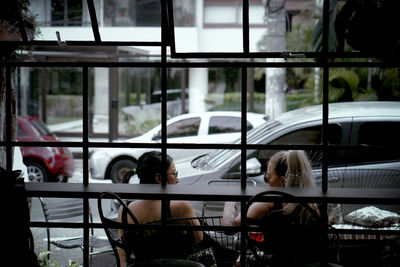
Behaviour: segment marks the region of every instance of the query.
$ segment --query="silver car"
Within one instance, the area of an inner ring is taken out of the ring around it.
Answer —
[[[329,104],[329,135],[328,140],[330,145],[353,145],[357,146],[374,145],[400,146],[400,102],[345,102]],[[348,149],[337,149],[330,152],[328,158],[329,170],[328,181],[330,187],[347,187],[400,188],[400,152],[393,150],[385,150],[383,154],[380,150]],[[288,145],[317,145],[322,144],[322,105],[317,105],[286,112],[274,120],[270,120],[247,133],[247,144]],[[205,185],[215,185],[215,181],[239,181],[241,172],[241,150],[217,150],[216,152],[187,160],[176,162],[176,167],[179,172],[180,185],[188,184]],[[277,150],[260,148],[247,150],[247,180],[252,181],[258,185],[267,186],[263,180],[262,175],[266,170],[268,160]],[[307,150],[312,165],[316,183],[320,185],[321,181],[322,150]],[[241,144],[240,139],[235,142]]]

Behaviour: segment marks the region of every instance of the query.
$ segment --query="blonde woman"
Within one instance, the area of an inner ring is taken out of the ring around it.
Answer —
[[[264,175],[264,180],[270,187],[295,187],[299,188],[308,187],[315,187],[312,179],[310,162],[306,154],[303,150],[290,150],[288,151],[280,151],[274,154],[270,159],[268,163],[267,171]],[[262,220],[270,211],[278,210],[282,212],[282,214],[290,214],[295,211],[301,213],[300,216],[308,212],[304,209],[300,208],[299,204],[295,203],[290,203],[258,202],[251,205],[248,210],[247,217],[251,219]],[[236,203],[234,202],[226,202],[224,207],[222,224],[226,226],[240,226],[241,222],[241,216]],[[314,208],[314,204],[309,204]],[[306,214],[306,218],[311,215]]]

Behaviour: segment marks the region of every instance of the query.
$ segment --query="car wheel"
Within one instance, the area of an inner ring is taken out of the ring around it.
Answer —
[[[40,164],[36,163],[28,163],[26,164],[27,166],[28,178],[30,182],[48,182],[48,176],[47,172]]]
[[[112,165],[110,173],[111,179],[113,183],[121,183],[124,176],[127,172],[132,170],[133,169],[137,166],[135,162],[131,160],[127,159],[123,159],[116,162]]]

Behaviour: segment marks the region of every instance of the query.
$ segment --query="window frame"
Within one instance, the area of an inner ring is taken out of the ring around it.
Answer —
[[[174,67],[180,68],[211,67],[237,67],[241,69],[242,87],[241,101],[242,121],[241,144],[206,144],[210,148],[229,148],[241,150],[241,186],[236,190],[226,190],[222,187],[218,194],[210,195],[208,191],[203,188],[188,187],[189,194],[183,194],[177,189],[171,187],[166,190],[166,182],[163,178],[163,187],[141,186],[136,187],[112,188],[123,197],[128,197],[134,195],[140,198],[148,199],[157,193],[164,202],[168,199],[238,201],[244,206],[247,200],[261,189],[246,188],[246,151],[258,147],[246,143],[246,131],[247,121],[246,117],[247,99],[246,85],[247,77],[247,68],[262,67],[294,68],[299,67],[319,67],[323,69],[323,133],[328,133],[328,85],[330,68],[353,66],[372,67],[377,66],[398,67],[400,63],[382,62],[331,62],[330,58],[341,57],[354,57],[364,58],[369,56],[358,52],[344,53],[328,52],[328,35],[329,19],[323,21],[323,52],[304,52],[304,57],[316,60],[312,62],[254,62],[245,59],[260,58],[287,58],[279,52],[265,52],[259,53],[249,51],[249,20],[248,16],[249,0],[243,0],[243,51],[236,53],[176,53],[174,39],[174,25],[171,5],[172,1],[162,1],[162,34],[161,42],[102,42],[100,34],[93,0],[87,0],[93,33],[95,37],[95,41],[67,41],[66,44],[72,46],[159,46],[161,50],[161,61],[152,63],[144,62],[23,62],[12,61],[0,63],[6,70],[6,124],[11,126],[11,84],[13,67],[59,67],[72,66],[82,68],[83,86],[83,121],[88,122],[89,99],[88,71],[89,67],[103,67],[108,68],[129,66],[138,67],[159,67],[161,71],[161,77],[162,99],[167,99],[167,69]],[[84,249],[83,266],[89,266],[89,228],[93,227],[102,228],[101,224],[89,223],[89,199],[98,197],[100,192],[110,190],[110,185],[89,184],[88,167],[89,147],[129,147],[130,144],[101,143],[89,141],[88,130],[88,123],[83,123],[83,131],[82,142],[18,142],[11,140],[11,127],[6,127],[7,139],[0,141],[1,145],[6,147],[7,170],[11,170],[11,152],[13,146],[23,146],[56,147],[60,146],[82,148],[83,154],[83,184],[62,184],[44,183],[38,184],[32,183],[26,184],[27,192],[30,197],[44,196],[51,197],[70,197],[83,199],[85,215],[81,223],[55,223],[31,222],[30,227],[71,227],[82,228],[84,233]],[[327,178],[327,171],[328,163],[325,157],[330,149],[336,149],[329,146],[327,134],[325,134],[321,145],[311,146],[292,146],[288,145],[270,146],[264,147],[282,149],[288,148],[297,149],[303,149],[314,147],[323,151],[322,174],[322,187],[314,190],[293,191],[296,195],[296,200],[313,202],[320,201],[325,204],[330,201],[338,203],[400,203],[398,196],[398,190],[343,190],[339,191],[330,189],[328,195]],[[140,147],[148,147],[161,148],[164,163],[167,149],[172,148],[203,148],[205,144],[168,144],[166,132],[167,110],[166,101],[163,100],[161,106],[162,135],[161,142],[152,146],[148,144],[136,144]],[[15,45],[23,45],[27,46],[38,45],[59,46],[58,41],[35,41],[29,40],[24,27],[20,24],[21,40],[17,41],[0,41],[0,47],[7,47]],[[324,0],[323,17],[329,18],[329,0]],[[186,62],[170,60],[167,54],[168,46],[171,50],[171,59],[186,59]],[[372,148],[383,150],[393,148],[374,146]],[[352,149],[364,149],[357,145],[356,147],[341,147]],[[194,59],[200,59],[210,59],[206,62],[199,62]],[[242,242],[241,253],[245,253],[244,241]],[[241,226],[243,237],[247,226]],[[241,257],[242,265],[246,261],[245,257]],[[166,218],[165,208],[161,215]],[[224,60],[220,62],[213,60],[218,58]],[[231,63],[232,58],[239,59]]]

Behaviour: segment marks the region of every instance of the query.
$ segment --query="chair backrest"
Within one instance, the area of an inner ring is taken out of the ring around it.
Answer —
[[[157,221],[144,223],[140,224],[132,212],[122,199],[114,193],[108,192],[104,192],[99,195],[98,202],[99,214],[106,234],[113,249],[118,267],[121,265],[118,250],[121,249],[125,252],[126,260],[127,264],[133,264],[142,260],[164,259],[169,258],[181,259],[189,257],[200,250],[204,249],[200,244],[197,248],[196,245],[192,246],[194,241],[199,236],[193,237],[199,230],[189,230],[193,225],[193,219],[205,223],[206,219],[210,220],[213,218],[166,218],[165,223],[172,227],[166,231],[161,229],[163,221]],[[103,205],[102,203],[104,198],[110,198],[117,201],[122,208],[121,215],[121,221],[117,221],[104,216]],[[132,253],[136,253],[135,258],[131,259]],[[132,220],[133,224],[128,222],[128,217]],[[119,230],[124,233],[120,238]],[[187,227],[184,232],[180,227]],[[149,229],[153,232],[151,234],[147,233]],[[165,233],[165,240],[163,238]]]
[[[255,258],[259,257],[257,251],[263,251],[266,255],[270,255],[270,259],[286,264],[291,264],[292,261],[300,262],[306,262],[318,260],[321,255],[321,250],[325,241],[326,232],[324,231],[323,224],[317,212],[307,203],[300,202],[291,214],[283,214],[281,209],[271,211],[264,216],[261,220],[256,220],[246,217],[244,222],[249,228],[248,232],[246,236],[249,248],[253,253]],[[271,196],[294,197],[290,194],[278,191],[264,191],[252,197],[248,202],[245,209],[245,213],[254,202],[266,202],[265,197]],[[282,201],[278,200],[274,203],[283,203],[288,201]]]
[[[114,219],[107,218],[104,214],[103,207],[103,198],[110,198],[117,201],[119,205],[123,208],[123,212],[127,214],[132,220],[135,224],[139,225],[138,221],[132,212],[121,198],[117,194],[110,192],[102,192],[98,198],[98,208],[101,221],[106,234],[111,245],[116,259],[117,267],[121,267],[120,257],[119,259],[118,249],[123,249],[127,258],[128,258],[132,252],[132,250],[129,245],[124,242],[120,239],[118,231],[123,229],[127,229],[129,226],[126,218],[125,222],[119,222]]]
[[[202,212],[202,216],[208,216],[210,215],[215,216],[220,214],[223,210],[224,204],[226,202],[220,201],[208,201],[204,200],[203,203]],[[241,183],[241,179],[218,179],[214,180],[210,180],[207,184],[207,186],[233,186],[240,187]],[[246,180],[247,186],[256,186],[256,182],[251,180]]]
[[[83,205],[83,201],[80,199],[71,199],[67,201],[60,202],[54,201],[47,201],[45,198],[39,197],[42,207],[46,222],[47,221],[65,219],[77,217],[84,215]],[[89,207],[89,213],[90,219],[92,222],[92,215]]]
[[[73,218],[80,217],[84,215],[83,203],[83,199],[70,199],[62,201],[58,200],[49,200],[45,198],[39,197],[39,200],[41,204],[44,216],[46,222],[57,220],[61,220]],[[50,234],[50,230],[51,229],[47,228],[47,235],[48,249],[50,252],[50,245],[51,241]],[[93,220],[92,214],[89,206],[89,219],[91,223]],[[93,229],[91,229],[91,233],[93,236]]]

